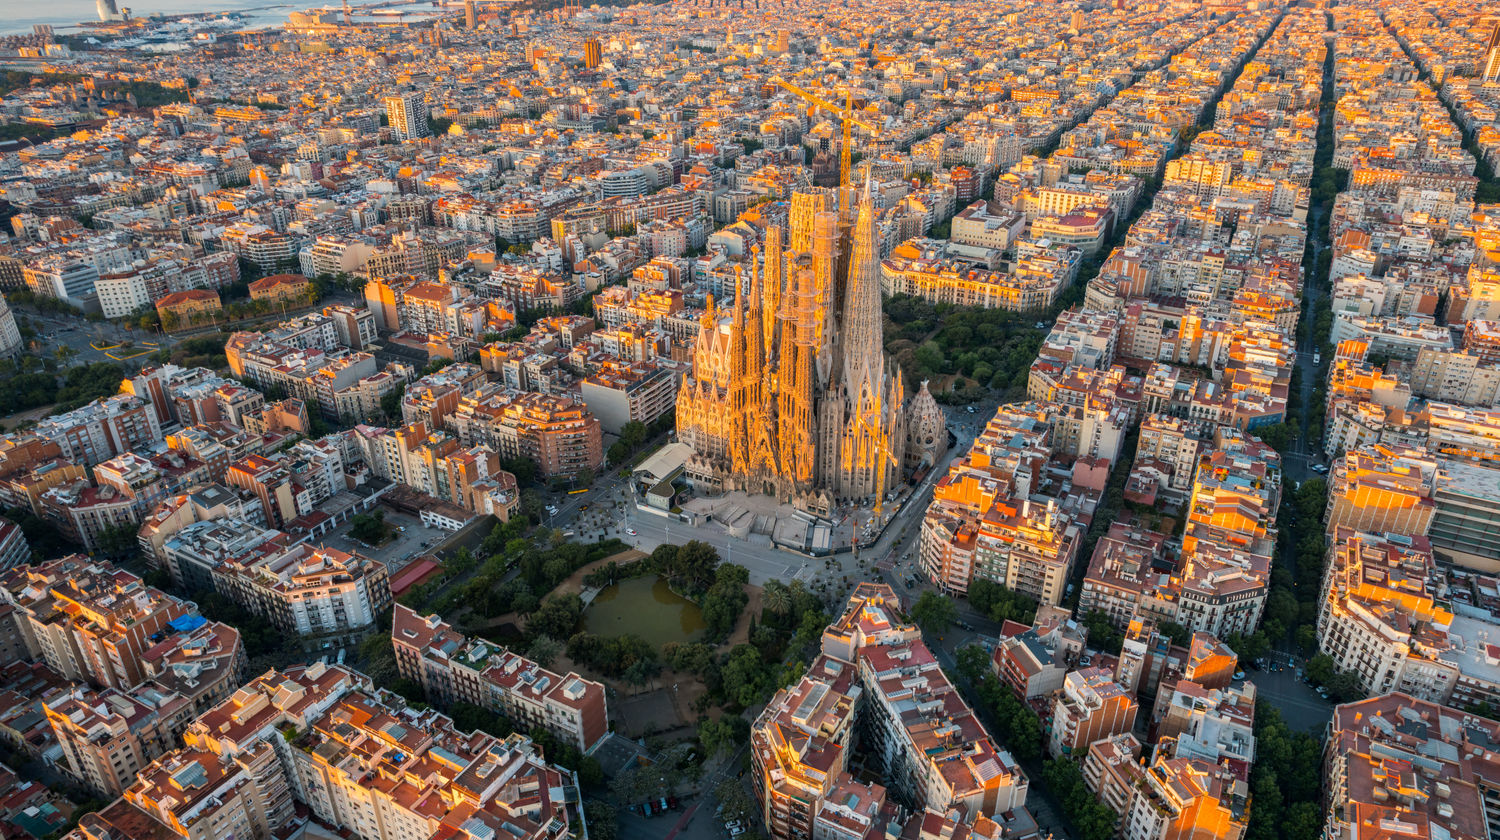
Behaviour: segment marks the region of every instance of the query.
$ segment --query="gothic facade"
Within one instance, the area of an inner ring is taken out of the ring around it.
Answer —
[[[768,494],[815,514],[828,515],[841,502],[869,502],[894,490],[907,467],[932,461],[940,451],[907,452],[911,442],[926,451],[939,438],[946,447],[946,428],[925,386],[911,404],[921,416],[922,435],[909,437],[905,387],[899,370],[884,357],[875,211],[867,194],[861,199],[852,229],[820,192],[793,195],[787,248],[777,227],[768,229],[765,246],[751,262],[750,276],[738,282],[733,307],[727,314],[710,302],[693,353],[693,370],[681,386],[676,406],[678,438],[695,450],[686,472],[702,488]]]

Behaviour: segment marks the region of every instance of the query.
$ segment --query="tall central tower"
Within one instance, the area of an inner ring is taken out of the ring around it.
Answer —
[[[694,372],[678,394],[678,437],[695,448],[687,474],[702,487],[770,494],[825,517],[846,503],[872,503],[897,486],[905,452],[906,402],[902,377],[884,355],[879,273],[880,247],[877,213],[868,192],[833,209],[828,192],[795,193],[789,206],[789,235],[772,225],[748,272],[738,274],[733,311],[708,313],[693,357]]]

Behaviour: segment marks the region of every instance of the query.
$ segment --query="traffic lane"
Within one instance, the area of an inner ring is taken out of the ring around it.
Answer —
[[[1294,731],[1320,733],[1326,726],[1331,717],[1334,704],[1323,698],[1310,686],[1297,678],[1295,669],[1290,667],[1277,671],[1270,670],[1248,671],[1246,681],[1255,684],[1258,698],[1265,700],[1277,708],[1288,727]]]
[[[549,514],[545,509],[543,513],[555,522],[571,522],[576,514],[591,506],[594,499],[603,499],[614,500],[628,479],[620,478],[611,472],[610,477],[598,481],[584,492],[580,493],[561,492],[555,497],[548,496],[548,504],[556,508],[556,513]]]

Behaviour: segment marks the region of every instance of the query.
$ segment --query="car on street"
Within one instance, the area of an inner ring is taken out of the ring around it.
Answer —
[[[627,528],[625,532],[629,535],[634,536],[639,535],[636,529],[631,528]]]
[[[1237,670],[1233,675],[1233,679],[1237,680],[1241,680],[1245,679],[1246,673],[1242,670]]]

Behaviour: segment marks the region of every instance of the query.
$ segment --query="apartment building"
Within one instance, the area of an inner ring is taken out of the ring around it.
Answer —
[[[924,522],[924,558],[935,568],[943,570],[947,587],[964,592],[974,577],[983,577],[1030,596],[1047,605],[1060,604],[1082,538],[1070,515],[1058,509],[1053,499],[1044,504],[1008,498],[995,498],[981,519],[947,524],[930,510]],[[955,528],[946,539],[938,540],[951,527]]]
[[[986,202],[975,202],[954,215],[951,222],[951,241],[959,244],[1002,251],[1010,250],[1015,242],[1026,232],[1026,218],[1022,213],[1005,207],[991,208]]]
[[[816,663],[799,682],[780,690],[757,719],[751,731],[751,757],[761,818],[775,838],[825,836],[849,828],[871,830],[885,808],[886,791],[883,786],[855,781],[848,770],[855,728],[855,699],[849,695],[856,674],[851,670],[836,672],[826,664]]]
[[[428,110],[421,93],[407,92],[386,96],[383,101],[391,132],[400,140],[409,140],[427,137],[430,133],[427,122]]]
[[[1171,840],[1189,837],[1213,837],[1222,840],[1238,840],[1246,833],[1248,785],[1228,769],[1203,760],[1184,758],[1169,758],[1167,745],[1159,744],[1153,761],[1146,768],[1139,786],[1121,820],[1120,833],[1123,840]]]
[[[1347,453],[1344,458],[1334,463],[1330,475],[1328,508],[1326,526],[1330,533],[1343,526],[1364,533],[1399,533],[1415,535],[1427,535],[1434,511],[1431,495],[1437,469],[1437,462],[1424,451],[1406,446],[1380,444]]]
[[[1159,691],[1149,726],[1151,742],[1170,739],[1170,757],[1197,759],[1231,769],[1238,780],[1247,781],[1256,756],[1254,726],[1256,692],[1254,684],[1248,682],[1238,689],[1228,686],[1210,688],[1184,677]]]
[[[178,737],[196,716],[196,711],[184,697],[152,690],[124,693],[111,688],[98,691],[76,687],[72,692],[46,700],[44,710],[73,777],[98,795],[108,798],[118,797],[135,782],[137,774],[153,760],[174,747]]]
[[[435,616],[421,616],[398,602],[393,608],[392,639],[401,676],[421,684],[429,697],[440,703],[468,702],[504,714],[520,728],[540,726],[587,753],[608,735],[608,715],[605,686],[572,673],[560,676],[509,650],[482,640],[466,638]]]
[[[1389,693],[1336,707],[1328,727],[1323,756],[1323,774],[1328,837],[1355,838],[1361,826],[1373,823],[1409,825],[1429,836],[1487,840],[1500,814],[1500,780],[1493,746],[1500,737],[1500,723],[1461,710],[1399,693]]]
[[[1081,756],[1086,754],[1090,744],[1129,731],[1134,727],[1139,706],[1135,698],[1116,682],[1111,671],[1101,666],[1068,672],[1052,705],[1051,732],[1048,745],[1049,752],[1053,757]]]
[[[1439,579],[1429,540],[1420,536],[1363,533],[1341,525],[1334,529],[1324,582],[1325,590],[1318,617],[1319,649],[1332,657],[1338,670],[1356,673],[1367,693],[1380,694],[1398,690],[1429,700],[1446,701],[1457,679],[1456,666],[1439,661],[1438,655],[1448,647],[1447,636],[1455,615],[1441,604],[1428,587]]]
[[[1178,564],[1168,536],[1129,522],[1116,522],[1111,525],[1106,535],[1098,540],[1080,591],[1078,609],[1081,615],[1098,610],[1108,616],[1112,624],[1122,629],[1138,618],[1155,622],[1176,621],[1180,591],[1174,580]]]
[[[175,536],[190,526],[200,523],[212,524],[230,520],[240,520],[259,526],[264,522],[258,500],[246,494],[237,493],[219,484],[210,484],[194,492],[171,497],[158,505],[142,523],[136,537],[144,555],[151,559],[156,568],[166,569],[172,576],[175,585],[192,591],[212,585],[207,572],[189,582],[187,567],[178,568],[170,563],[165,546]],[[191,561],[196,560],[196,556],[184,551],[181,556]]]
[[[282,463],[260,455],[250,455],[231,464],[225,474],[225,482],[230,487],[245,491],[255,496],[261,504],[263,519],[271,527],[281,527],[311,509],[304,487],[296,482]]]
[[[679,379],[670,369],[648,362],[629,363],[606,361],[599,369],[581,381],[580,390],[583,402],[599,421],[603,432],[618,435],[627,423],[638,422],[648,426],[664,415],[675,410]]]
[[[1260,623],[1269,589],[1273,544],[1271,539],[1261,538],[1245,544],[1235,543],[1242,535],[1215,530],[1190,522],[1184,535],[1177,622],[1193,631],[1204,632],[1222,638],[1230,635],[1253,633]]]
[[[976,553],[981,529],[992,508],[1016,522],[1017,498],[1026,498],[1038,489],[1053,451],[1051,443],[1051,408],[1039,402],[1004,407],[992,418],[970,448],[934,486],[934,500],[923,517],[920,556],[925,573],[947,591],[965,593],[978,568]],[[1052,533],[1035,535],[1045,544],[1077,541],[1068,535],[1072,524],[1064,514],[1051,517]],[[1019,556],[1034,556],[1046,560],[1035,547],[1021,546]],[[1056,575],[1034,575],[1040,584],[1052,581]],[[1018,573],[1027,564],[1015,563]],[[1039,514],[1050,512],[1037,504]]]
[[[465,398],[459,408],[456,430],[464,446],[487,444],[503,458],[523,457],[535,462],[544,476],[569,476],[598,467],[603,459],[601,426],[599,420],[586,406],[555,395],[532,392],[507,391],[479,398]]]
[[[1433,515],[1426,533],[1439,560],[1484,572],[1500,572],[1500,535],[1491,524],[1500,513],[1500,470],[1491,465],[1447,459],[1439,461],[1432,492]]]
[[[990,740],[978,720],[937,665],[936,659],[919,639],[895,645],[869,646],[858,657],[859,680],[869,693],[861,752],[881,765],[887,786],[908,801],[942,812],[954,807],[964,808],[967,813],[990,815],[1023,807],[1029,785],[1013,758]]]
[[[124,394],[100,399],[72,411],[43,418],[33,429],[34,433],[58,444],[64,457],[76,463],[91,466],[142,445],[153,443],[161,438],[161,426],[156,413],[147,401],[135,396]]]
[[[31,557],[31,550],[21,528],[15,523],[0,516],[0,572],[6,571],[20,563],[29,561]]]
[[[43,662],[66,678],[127,692],[152,679],[169,685],[196,705],[220,694],[237,680],[245,659],[238,632],[224,625],[203,620],[188,603],[144,585],[139,577],[106,563],[91,562],[79,554],[37,565],[18,567],[0,577],[0,598],[13,606],[30,657]]]
[[[261,542],[247,552],[232,556],[214,567],[212,573],[215,589],[268,621],[284,633],[303,636],[334,637],[352,642],[393,602],[385,563],[330,547],[300,544],[281,550],[284,540]]]
[[[332,319],[340,345],[356,351],[364,350],[378,340],[377,325],[375,315],[370,309],[342,304],[335,304],[324,308],[320,313]]]
[[[1133,734],[1126,732],[1092,742],[1081,764],[1081,771],[1086,787],[1104,804],[1117,814],[1126,813],[1134,796],[1145,783],[1145,770],[1141,763],[1142,744]]]
[[[1011,634],[1004,631],[1015,626],[1009,623],[1004,627],[992,654],[991,666],[996,676],[1022,699],[1030,701],[1049,696],[1062,689],[1065,677],[1083,656],[1087,631],[1060,608],[1041,607],[1032,626]]]
[[[145,585],[138,576],[77,554],[38,565],[18,567],[0,577],[0,596],[17,608],[32,655],[66,678],[128,691],[148,678],[144,656],[156,643],[152,637],[169,632],[172,621],[191,614],[187,603]]]
[[[552,794],[577,781],[546,764],[526,736],[514,735],[502,740],[481,732],[463,733],[439,712],[412,710],[397,696],[373,687],[367,677],[343,668],[317,663],[265,674],[198,718],[184,736],[185,746],[158,759],[142,771],[120,802],[101,812],[87,830],[108,829],[150,816],[167,837],[208,840],[232,836],[266,840],[292,823],[295,808],[304,807],[318,819],[363,840],[398,840],[437,836],[492,836],[500,830],[519,840],[547,840],[568,834],[570,802]]]
[[[756,800],[771,836],[780,840],[804,837],[858,837],[892,816],[882,813],[888,796],[934,817],[959,808],[969,821],[1023,809],[1029,783],[1010,755],[997,747],[942,672],[915,626],[900,620],[900,600],[888,584],[858,583],[842,616],[825,629],[821,654],[798,683],[778,693],[752,726],[751,745]],[[884,786],[854,781],[846,770],[849,755],[856,752],[883,777]]]
[[[3,295],[0,295],[0,357],[7,358],[13,358],[23,350],[22,338],[13,313]]]

